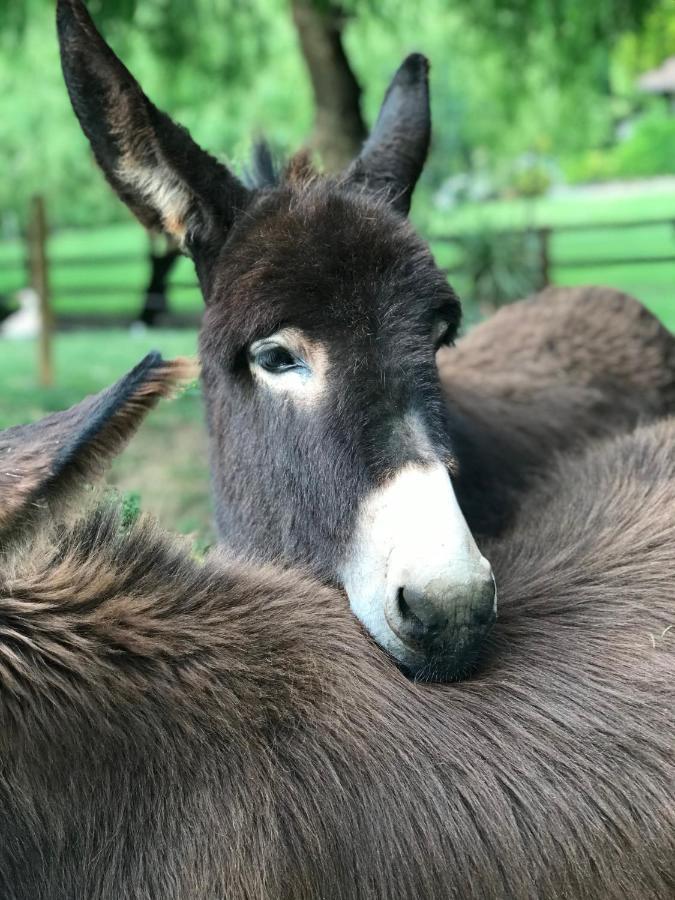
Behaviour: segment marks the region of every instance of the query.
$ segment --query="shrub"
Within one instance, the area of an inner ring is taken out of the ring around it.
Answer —
[[[131,528],[133,524],[137,521],[141,513],[141,498],[139,493],[135,491],[132,491],[123,493],[121,504],[121,522],[122,528],[127,529]]]
[[[470,296],[479,306],[482,312],[489,312],[504,304],[528,295],[542,286],[540,238],[536,232],[496,232],[485,230],[480,232],[463,235],[460,240],[463,261],[462,268],[470,280]]]
[[[675,173],[675,117],[667,113],[662,107],[644,116],[637,124],[633,132],[627,140],[612,150],[614,176],[646,176]]]
[[[630,136],[622,142],[606,149],[595,148],[585,152],[582,156],[568,162],[566,172],[568,179],[573,182],[598,181],[619,178],[647,177],[675,173],[675,116],[669,114],[664,105],[652,109],[636,122]]]
[[[546,194],[552,185],[553,179],[552,175],[548,168],[541,162],[531,162],[530,164],[518,167],[509,180],[509,187],[518,197],[533,198]]]

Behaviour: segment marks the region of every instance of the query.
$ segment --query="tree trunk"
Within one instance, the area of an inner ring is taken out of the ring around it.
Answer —
[[[315,101],[315,123],[309,145],[318,152],[326,169],[335,172],[345,167],[359,151],[367,133],[360,108],[361,88],[350,66],[342,41],[344,22],[344,11],[324,0],[291,0],[293,19],[298,34],[301,50],[309,72]]]

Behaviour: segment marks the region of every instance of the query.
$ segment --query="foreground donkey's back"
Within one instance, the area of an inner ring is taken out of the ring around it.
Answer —
[[[341,596],[308,580],[275,570],[193,561],[185,550],[144,522],[128,528],[109,510],[98,510],[72,525],[55,525],[51,501],[70,492],[119,447],[157,397],[167,392],[179,371],[152,357],[106,394],[46,422],[0,435],[1,472],[19,477],[0,479],[0,830],[0,896],[9,900],[154,898],[202,900],[253,898],[463,898],[671,898],[675,887],[672,865],[675,843],[673,720],[675,673],[672,585],[675,574],[675,424],[665,422],[561,465],[556,477],[530,501],[511,536],[489,548],[501,581],[501,616],[479,677],[465,684],[429,687],[410,683],[362,633]]]

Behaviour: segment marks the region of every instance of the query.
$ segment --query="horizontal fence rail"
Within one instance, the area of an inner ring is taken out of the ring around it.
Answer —
[[[555,282],[554,273],[575,270],[675,265],[675,218],[647,218],[649,219],[572,223],[550,226],[535,226],[519,228],[487,228],[480,232],[461,232],[449,234],[434,233],[428,238],[432,248],[436,245],[446,245],[454,247],[461,256],[462,251],[480,236],[496,244],[501,240],[533,238],[536,243],[536,253],[538,260],[540,287]],[[669,252],[657,253],[635,253],[610,255],[606,253],[587,254],[573,253],[561,254],[557,248],[558,238],[606,232],[615,233],[644,230],[651,228],[668,228]],[[466,263],[461,259],[442,269],[449,275],[471,275]]]
[[[542,225],[525,226],[517,228],[490,228],[489,233],[496,236],[503,235],[513,235],[526,233],[546,231],[558,234],[563,233],[614,230],[622,230],[636,228],[660,226],[672,226],[675,230],[675,218],[643,218],[645,219],[573,223],[563,223],[554,226]],[[431,241],[453,242],[462,241],[464,233],[455,233],[453,234],[435,234],[430,237]]]
[[[675,263],[675,255],[660,255],[658,256],[639,256],[617,257],[598,257],[560,260],[555,262],[555,268],[595,268],[611,266],[651,264],[671,263]]]

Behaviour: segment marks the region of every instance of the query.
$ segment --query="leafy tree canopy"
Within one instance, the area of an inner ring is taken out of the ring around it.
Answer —
[[[659,64],[664,48],[675,47],[672,0],[428,0],[421,5],[404,0],[341,0],[345,49],[363,90],[365,119],[372,122],[389,77],[406,52],[421,50],[431,58],[434,149],[425,178],[426,186],[436,185],[454,171],[482,165],[495,171],[526,150],[558,156],[594,146],[607,138],[615,110],[607,98],[621,81],[623,94],[630,96],[635,74],[642,63]],[[191,130],[196,139],[213,151],[242,163],[252,138],[265,132],[281,150],[293,150],[306,139],[313,122],[312,93],[289,9],[291,0],[88,0],[88,5],[112,44],[134,71],[152,98]],[[57,223],[104,221],[125,215],[97,172],[68,103],[60,73],[53,18],[54,0],[0,0],[0,94],[3,106],[0,129],[6,177],[0,181],[0,226],[21,217],[31,193],[40,190],[48,196],[51,220]],[[330,0],[305,0],[325,11]]]
[[[547,38],[554,52],[549,58],[551,64],[566,69],[582,63],[589,52],[599,45],[611,45],[627,31],[639,31],[650,11],[658,5],[659,0],[590,0],[583,2],[571,0],[472,0],[465,7],[465,17],[488,38],[502,47],[505,53],[517,59],[534,36]]]

